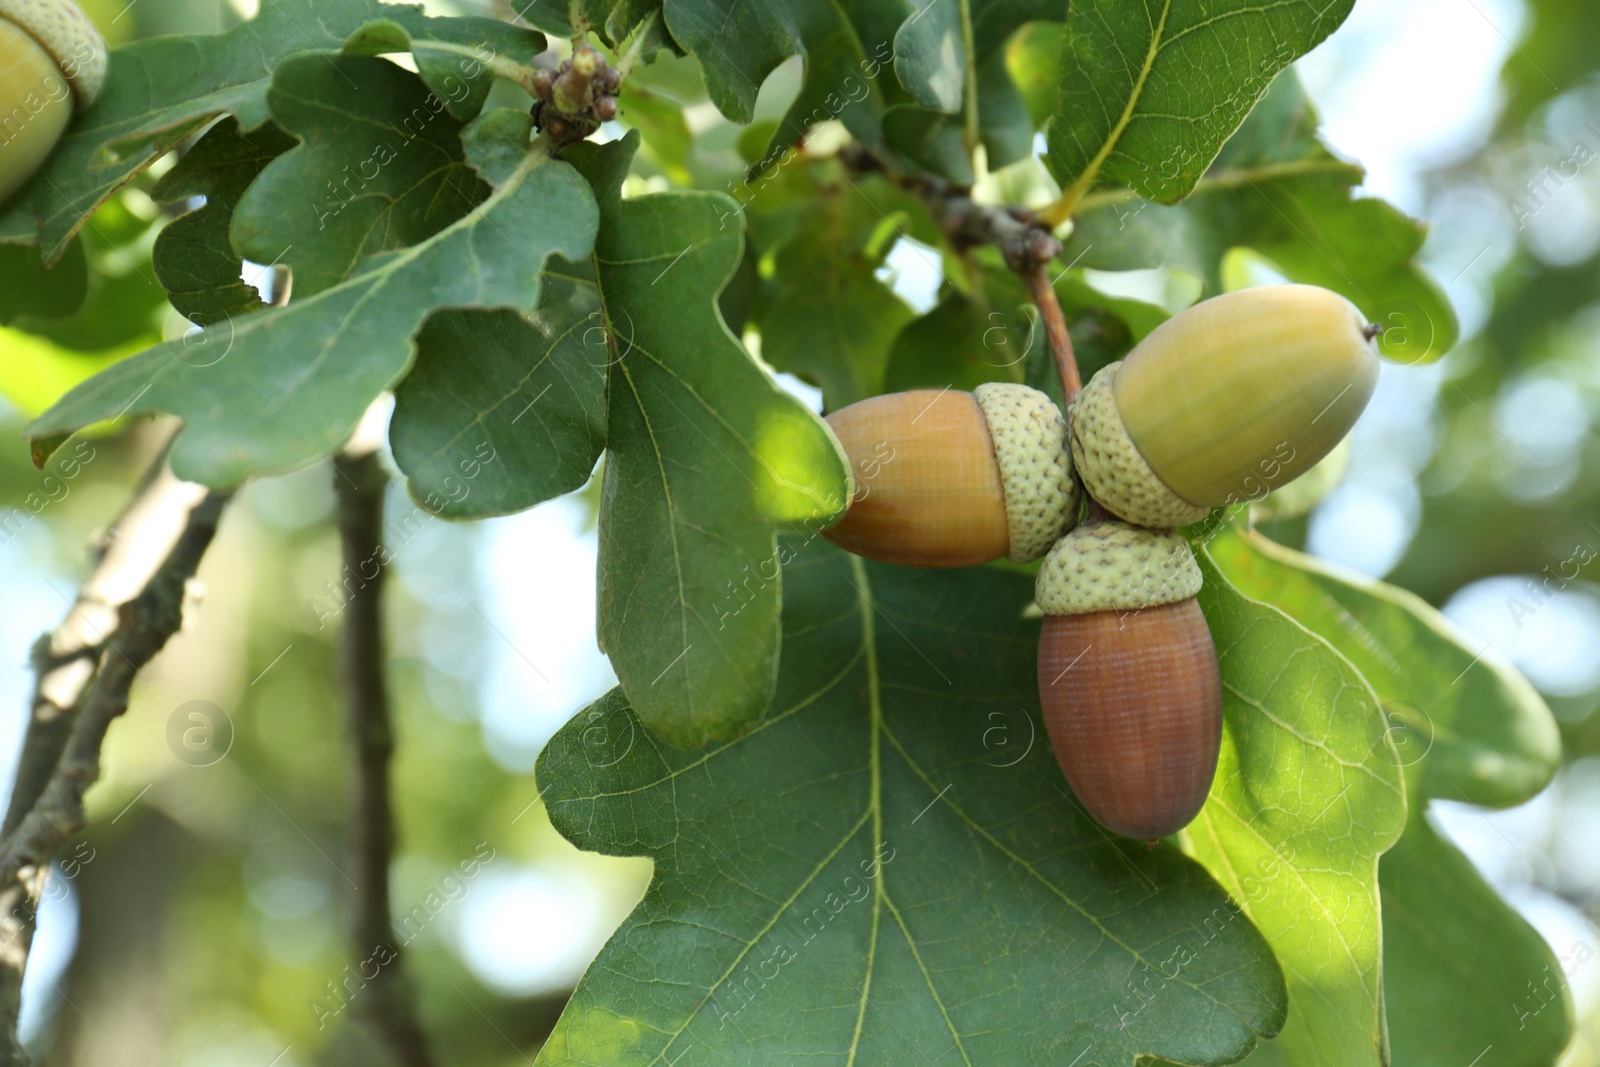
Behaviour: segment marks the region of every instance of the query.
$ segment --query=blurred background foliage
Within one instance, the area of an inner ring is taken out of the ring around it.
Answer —
[[[1368,189],[1433,224],[1424,258],[1461,313],[1462,341],[1439,363],[1391,367],[1354,437],[1349,477],[1311,516],[1265,524],[1270,537],[1415,591],[1520,667],[1548,698],[1563,726],[1567,766],[1543,795],[1507,813],[1434,802],[1435,820],[1565,959],[1580,1026],[1564,1067],[1600,1065],[1600,629],[1600,154],[1600,62],[1592,0],[1361,0],[1347,25],[1298,67],[1336,149],[1368,166]],[[104,783],[91,792],[92,827],[55,874],[26,988],[24,1034],[51,1064],[356,1065],[387,1062],[349,1015],[343,829],[347,759],[334,686],[338,559],[327,470],[321,466],[247,486],[200,573],[205,595],[186,630],[145,673],[129,716],[112,731]],[[594,643],[593,488],[525,514],[463,526],[428,518],[392,488],[388,529],[397,564],[387,609],[400,740],[396,782],[402,837],[393,909],[407,927],[425,1023],[454,1064],[527,1063],[586,962],[645,889],[649,864],[580,854],[550,829],[530,769],[542,742],[614,679]],[[1005,282],[936,252],[935,225],[914,199],[834,161],[786,166],[756,189],[740,181],[799,85],[793,61],[763,86],[753,127],[730,125],[707,99],[694,62],[666,57],[631,78],[612,137],[631,124],[645,135],[632,192],[675,185],[727,190],[747,206],[747,258],[722,298],[725,318],[805,395],[834,406],[881,387],[1024,376],[1017,351],[995,347],[1026,335]],[[82,310],[62,321],[31,318],[27,301],[0,293],[0,531],[0,709],[0,754],[9,767],[22,731],[28,645],[61,618],[89,565],[88,547],[160,445],[164,427],[143,423],[87,439],[42,473],[30,467],[20,427],[77,380],[188,325],[165,301],[149,262],[165,214],[149,196],[160,167],[100,210],[81,240],[91,279]],[[1075,284],[1129,298],[1122,319],[1081,317],[1073,323],[1087,366],[1115,357],[1155,321],[1137,301],[1178,309],[1197,295],[1197,282],[1175,270],[1075,276],[1061,291],[1070,312]],[[224,29],[250,14],[247,0],[86,0],[107,39]],[[1024,89],[1047,84],[1048,31],[1029,26],[1012,41],[1007,64]],[[1035,164],[985,177],[983,195],[1016,202],[1049,194]],[[1245,255],[1229,265],[1229,284],[1272,280],[1271,266]],[[807,152],[827,157],[843,135],[829,125],[813,134]],[[199,748],[172,739],[203,721]],[[981,353],[949,340],[985,337]],[[527,105],[502,84],[500,104]],[[1425,345],[1430,323],[1406,322]],[[784,286],[791,266],[811,284]]]

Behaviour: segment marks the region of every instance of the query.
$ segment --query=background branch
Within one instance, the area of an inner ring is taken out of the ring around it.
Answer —
[[[131,687],[142,669],[181,625],[185,590],[214,534],[227,495],[173,477],[162,453],[102,543],[98,560],[62,625],[40,639],[33,650],[36,684],[13,792],[0,845],[0,1064],[27,1063],[16,1033],[22,983],[41,896],[53,855],[66,838],[86,826],[84,795],[99,776],[101,747],[111,722],[126,710]]]
[[[403,1067],[432,1067],[434,1061],[417,1017],[415,995],[403,966],[400,945],[393,939],[389,875],[396,835],[390,795],[390,763],[395,746],[385,676],[381,595],[387,568],[382,544],[384,492],[388,479],[371,444],[355,445],[334,460],[344,581],[352,594],[344,613],[341,672],[354,760],[350,821],[350,845],[357,888],[352,927],[357,966],[367,984],[360,1002],[369,1022]]]

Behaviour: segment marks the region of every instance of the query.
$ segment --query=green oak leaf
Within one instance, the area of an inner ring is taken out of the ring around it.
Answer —
[[[1052,116],[1056,104],[1061,44],[1065,27],[1059,22],[1034,22],[1026,25],[1008,44],[1004,52],[1005,65],[1026,106],[1032,127],[1042,129]]]
[[[1572,1033],[1573,1011],[1566,975],[1579,963],[1559,961],[1544,940],[1486,884],[1468,859],[1434,831],[1418,803],[1401,838],[1380,862],[1384,942],[1384,979],[1393,1062],[1411,1067],[1455,1067],[1489,1059],[1509,1067],[1548,1067],[1558,1061]]]
[[[1198,275],[1211,295],[1222,290],[1222,260],[1231,248],[1244,245],[1260,253],[1291,280],[1324,286],[1346,296],[1386,329],[1379,341],[1386,356],[1409,364],[1438,358],[1455,343],[1458,327],[1448,299],[1415,261],[1425,236],[1424,227],[1382,200],[1353,196],[1364,175],[1360,167],[1340,160],[1315,137],[1317,116],[1292,72],[1283,75],[1184,202],[1173,207],[1152,203],[1128,189],[1092,193],[1084,198],[1065,255],[1085,267],[1112,271],[1174,266]]]
[[[1388,1063],[1382,994],[1378,858],[1401,834],[1407,808],[1400,764],[1385,729],[1377,697],[1355,668],[1324,640],[1231,581],[1210,558],[1235,533],[1227,527],[1196,553],[1206,580],[1198,598],[1216,643],[1223,677],[1225,726],[1220,761],[1208,802],[1186,832],[1194,854],[1239,902],[1267,939],[1284,972],[1289,994],[1290,1014],[1279,1041],[1288,1063],[1375,1067]]]
[[[1331,643],[1363,674],[1383,702],[1392,735],[1412,793],[1498,807],[1524,802],[1544,788],[1561,764],[1561,742],[1556,720],[1536,690],[1496,653],[1459,633],[1438,611],[1413,594],[1390,585],[1345,573],[1255,534],[1220,538],[1212,543],[1211,554],[1218,567],[1247,595],[1269,602]]]
[[[1329,35],[1346,18],[1355,0],[1303,1],[1261,5],[1244,0],[1076,0],[1066,20],[1057,107],[1048,131],[1047,165],[1063,187],[1063,203],[1072,204],[1103,179],[1118,183],[1155,202],[1171,204],[1187,195],[1281,70]]]
[[[403,24],[383,19],[368,23],[345,40],[343,51],[349,55],[378,55],[388,53],[410,53],[415,61],[418,76],[449,113],[464,124],[481,113],[499,65],[514,63],[525,65],[546,48],[543,35],[496,19],[458,18],[434,20],[415,34]]]
[[[212,325],[198,335],[158,345],[78,386],[27,429],[44,454],[68,431],[126,413],[159,409],[182,417],[185,429],[174,444],[171,463],[178,476],[214,486],[234,485],[253,474],[288,470],[328,454],[347,437],[370,402],[402,376],[412,359],[412,336],[432,308],[446,306],[504,306],[531,311],[538,303],[541,264],[552,253],[576,260],[589,253],[598,218],[588,184],[569,166],[527,146],[531,120],[526,114],[501,109],[481,116],[463,134],[469,160],[495,190],[477,210],[422,243],[368,260],[360,273],[301,302]]]
[[[411,495],[431,512],[451,518],[483,517],[521,510],[582,486],[589,479],[605,443],[605,397],[608,356],[592,270],[552,260],[544,272],[538,308],[527,318],[511,310],[442,310],[429,318],[417,336],[417,361],[395,392],[396,403],[388,434],[396,462],[408,479]]]
[[[935,573],[868,563],[820,542],[785,538],[783,662],[774,713],[740,741],[689,754],[663,746],[645,730],[618,690],[574,718],[546,747],[535,771],[554,827],[582,849],[654,858],[655,881],[580,983],[538,1060],[540,1067],[583,1064],[910,1064],[1128,1065],[1151,1054],[1190,1064],[1232,1063],[1284,1021],[1283,979],[1261,937],[1207,874],[1173,847],[1109,839],[1070,799],[1039,720],[1035,661],[1040,622],[1022,617],[1033,591],[1029,578],[987,567]]]
[[[1538,1067],[1553,1063],[1569,1036],[1573,1021],[1562,968],[1540,936],[1495,893],[1463,855],[1437,835],[1424,815],[1429,796],[1500,807],[1525,801],[1544,788],[1560,765],[1560,737],[1554,717],[1532,686],[1490,650],[1469,645],[1436,610],[1408,591],[1340,572],[1255,534],[1233,533],[1211,542],[1211,557],[1233,583],[1252,596],[1268,601],[1329,641],[1359,669],[1382,698],[1412,800],[1406,832],[1380,862],[1384,940],[1384,981],[1394,1062],[1422,1067],[1454,1067],[1480,1056],[1491,1044],[1502,1063]],[[1548,1005],[1528,990],[1551,981]]]
[[[963,146],[963,122],[972,122],[973,130],[986,148],[990,168],[997,168],[1030,155],[1034,128],[1025,102],[1007,69],[1004,49],[1016,30],[1028,22],[1052,20],[1059,23],[1067,14],[1067,4],[1061,0],[910,0],[916,9],[901,26],[895,36],[895,70],[899,79],[923,110],[924,123],[946,125],[954,134],[957,147]],[[954,181],[971,182],[971,167],[963,151],[953,157],[967,164],[965,175],[931,167]],[[908,153],[900,138],[886,129],[891,146],[922,161],[916,153]]]
[[[701,61],[709,97],[726,117],[741,125],[751,122],[758,90],[768,74],[792,55],[802,55],[806,64],[799,93],[776,128],[759,167],[768,166],[818,122],[839,119],[860,141],[881,147],[880,117],[886,107],[909,100],[893,74],[895,36],[912,7],[908,0],[842,4],[824,0],[791,0],[785,3],[726,4],[725,0],[675,0],[663,6],[665,24],[673,39]]]
[[[159,182],[151,193],[156,200],[169,203],[201,195],[206,203],[169,223],[158,235],[152,253],[152,267],[173,306],[194,323],[204,326],[266,306],[255,289],[241,280],[242,258],[229,239],[229,227],[240,197],[266,166],[297,143],[271,122],[248,134],[240,134],[236,121],[224,120],[209,129]]]
[[[916,102],[892,107],[883,114],[883,133],[890,149],[949,180],[970,185],[974,174],[967,142],[982,142],[991,171],[1033,154],[1035,124],[1006,64],[1006,42],[1025,23],[1066,18],[1067,6],[1062,0],[910,0],[916,9],[894,35],[894,71]]]
[[[692,179],[689,164],[694,151],[694,136],[687,123],[682,105],[666,97],[625,81],[619,92],[619,118],[627,125],[640,130],[643,141],[644,155],[677,185],[691,185]]]
[[[644,39],[640,46],[640,58],[649,62],[662,47],[681,53],[682,49],[667,31],[662,15],[662,0],[512,0],[512,7],[522,19],[555,37],[571,38],[591,30],[611,47],[616,49],[642,28]]]
[[[282,263],[291,267],[295,298],[304,299],[344,280],[370,255],[422,242],[466,214],[488,194],[488,189],[463,159],[460,124],[418,76],[384,59],[308,52],[283,60],[275,70],[267,101],[276,122],[303,142],[268,165],[243,196],[233,214],[231,235],[234,246],[246,257],[259,263]]]
[[[953,3],[942,0],[909,0],[916,9],[900,27],[895,36],[895,70],[901,82],[924,107],[951,113],[962,112],[977,84],[976,70],[993,56],[1000,53],[1015,30],[1030,21],[1060,21],[1066,13],[1066,5],[1056,0],[963,0]]]
[[[415,42],[439,42],[468,50],[459,60],[469,71],[480,46],[492,49],[515,47],[529,58],[543,47],[542,35],[483,18],[428,18],[416,6],[367,0],[274,0],[263,5],[258,17],[223,34],[155,37],[113,51],[105,85],[96,103],[75,120],[38,173],[0,208],[0,243],[43,243],[47,261],[58,259],[86,220],[113,192],[221,114],[234,114],[242,131],[253,131],[269,118],[266,95],[273,68],[294,52],[339,49],[346,39],[374,20],[400,24]]]
[[[71,315],[82,307],[89,288],[89,273],[82,241],[73,241],[64,256],[52,267],[45,264],[38,248],[33,246],[0,244],[0,275],[7,282],[0,290],[0,325],[9,324],[21,316],[52,319]]]
[[[165,292],[151,267],[149,233],[155,220],[145,206],[135,211],[126,197],[118,196],[107,202],[88,220],[85,231],[72,241],[82,249],[70,252],[59,264],[70,271],[73,258],[83,257],[87,266],[86,292],[78,307],[67,315],[46,317],[26,312],[18,317],[14,325],[72,352],[99,356],[118,349],[124,355],[156,340],[166,325],[174,321]],[[40,249],[35,247],[22,249],[31,262],[39,262]]]
[[[883,391],[885,369],[896,334],[914,318],[912,310],[875,274],[889,248],[867,249],[852,242],[847,219],[824,203],[808,216],[798,233],[777,250],[772,291],[759,312],[763,358],[774,367],[794,374],[821,387],[826,408],[830,411]]]
[[[846,458],[821,420],[786,393],[752,361],[722,320],[715,301],[744,252],[738,211],[723,193],[675,192],[622,200],[621,185],[640,141],[634,130],[609,146],[575,145],[568,155],[594,186],[602,216],[593,251],[604,335],[610,351],[607,460],[601,489],[598,636],[643,722],[670,743],[686,747],[739,735],[766,712],[778,668],[780,589],[774,529],[803,523],[818,530],[844,510],[851,492]]]
[[[966,138],[960,117],[908,104],[888,107],[881,117],[883,137],[899,159],[911,163],[911,169],[925,170],[960,185],[972,185],[976,173],[966,146]]]
[[[762,337],[762,358],[777,369],[798,375],[823,389],[826,409],[832,410],[883,391],[886,362],[897,331],[914,317],[911,310],[877,274],[899,237],[911,237],[935,249],[942,243],[937,226],[920,201],[876,175],[853,176],[835,163],[812,167],[791,165],[738,190],[749,194],[748,213],[752,243],[759,256],[771,263],[770,277],[753,312]],[[922,248],[917,253],[937,261],[940,253]]]

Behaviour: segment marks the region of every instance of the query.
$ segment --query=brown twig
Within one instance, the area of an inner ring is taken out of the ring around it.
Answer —
[[[363,583],[344,610],[341,673],[354,759],[354,776],[351,789],[350,846],[357,889],[352,926],[355,950],[361,966],[378,965],[362,1000],[364,1015],[403,1067],[432,1067],[434,1060],[416,1015],[416,1000],[392,932],[389,873],[396,835],[390,795],[392,755],[395,747],[385,675],[381,592],[386,572],[382,541],[382,511],[387,478],[372,447],[359,444],[334,459],[344,574]]]
[[[83,796],[99,776],[101,748],[111,723],[127,709],[130,690],[139,673],[180,627],[186,586],[212,539],[228,495],[178,480],[166,469],[163,454],[107,537],[100,559],[62,625],[35,645],[36,687],[15,786],[0,845],[0,1064],[27,1063],[16,1034],[22,976],[27,963],[41,891],[54,853],[69,836],[87,825]]]
[[[1047,339],[1061,382],[1064,403],[1070,405],[1082,386],[1066,322],[1050,278],[1049,266],[1061,252],[1062,245],[1032,211],[1022,208],[981,205],[973,201],[970,189],[931,175],[896,175],[864,146],[853,143],[840,152],[840,161],[854,171],[883,173],[898,186],[918,195],[930,210],[957,254],[984,245],[995,245],[1008,267],[1024,281],[1045,325]]]

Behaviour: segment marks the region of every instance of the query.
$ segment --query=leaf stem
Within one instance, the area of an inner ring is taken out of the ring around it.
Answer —
[[[647,17],[636,26],[627,50],[614,68],[622,80],[630,74],[642,51],[645,40],[655,27],[655,22],[659,15],[658,10],[652,10]]]
[[[965,56],[964,84],[965,138],[968,154],[975,157],[981,143],[978,106],[976,46],[971,13],[971,0],[959,0],[959,12]]]

